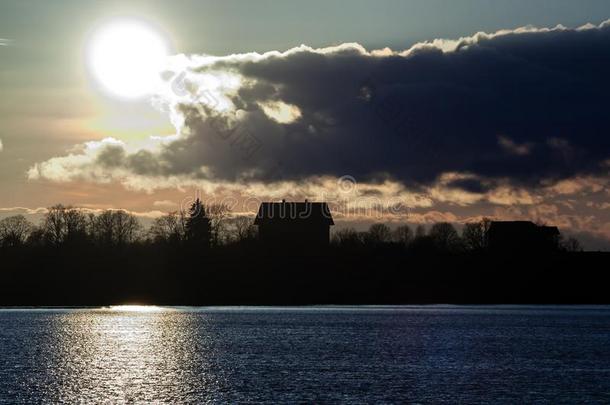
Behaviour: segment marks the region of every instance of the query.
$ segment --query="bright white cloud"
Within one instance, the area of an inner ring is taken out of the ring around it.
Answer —
[[[288,124],[293,122],[301,117],[301,112],[298,107],[294,105],[290,105],[280,101],[274,101],[276,102],[259,103],[259,104],[267,116],[279,123],[284,124]]]

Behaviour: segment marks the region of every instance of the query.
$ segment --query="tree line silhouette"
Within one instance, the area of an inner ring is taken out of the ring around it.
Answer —
[[[428,229],[421,226],[373,224],[365,232],[345,227],[333,232],[330,245],[313,249],[306,246],[281,247],[260,243],[252,218],[232,215],[227,205],[205,205],[197,199],[185,212],[172,212],[155,219],[146,230],[135,215],[122,210],[108,210],[95,214],[79,208],[57,205],[48,209],[37,226],[21,215],[3,218],[0,225],[0,305],[105,305],[130,302],[181,305],[242,304],[379,304],[417,303],[610,303],[602,281],[609,254],[584,252],[576,239],[563,238],[556,251],[501,254],[487,249],[488,220],[465,224],[460,232],[450,223],[436,223]]]
[[[149,229],[144,229],[137,216],[122,210],[106,210],[96,214],[77,208],[59,204],[49,208],[38,226],[34,225],[22,215],[11,216],[0,220],[0,247],[40,246],[67,247],[87,244],[96,246],[123,247],[133,244],[146,244],[190,247],[205,250],[223,245],[255,243],[257,238],[257,229],[253,224],[254,218],[245,216],[232,217],[229,207],[224,204],[205,205],[198,199],[185,211],[174,211],[155,219]],[[417,251],[434,251],[444,253],[485,250],[487,246],[486,236],[491,220],[485,218],[480,221],[464,224],[461,235],[452,223],[442,222],[433,224],[428,231],[422,224],[413,229],[404,223],[393,229],[388,225],[381,223],[372,224],[367,231],[358,231],[353,228],[342,228],[332,233],[331,246],[348,248],[377,247],[384,245],[393,245]],[[560,239],[559,249],[565,251],[583,251],[580,242],[572,237]]]

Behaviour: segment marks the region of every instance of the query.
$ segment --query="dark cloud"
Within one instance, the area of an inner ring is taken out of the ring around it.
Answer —
[[[346,46],[323,52],[302,48],[283,54],[268,55],[255,60],[229,57],[198,69],[202,73],[224,70],[237,72],[248,80],[231,99],[235,106],[244,111],[240,124],[244,136],[256,139],[261,147],[246,160],[231,144],[232,138],[219,121],[224,118],[203,116],[191,105],[183,107],[191,135],[168,146],[164,154],[172,170],[179,172],[195,168],[186,162],[193,162],[210,167],[214,176],[231,179],[251,176],[260,179],[297,179],[309,176],[350,174],[362,180],[387,174],[405,182],[428,183],[445,171],[470,172],[487,178],[504,177],[521,182],[536,182],[542,179],[556,179],[603,170],[599,164],[610,157],[608,130],[610,122],[607,99],[610,88],[610,25],[595,28],[574,30],[563,29],[516,32],[466,39],[453,50],[444,52],[440,47],[452,44],[427,45],[402,55],[372,56],[357,46]],[[278,101],[298,107],[302,117],[291,123],[281,124],[268,117],[261,108],[261,103]]]
[[[490,35],[480,34],[457,41],[438,41],[418,45],[402,53],[388,51],[368,52],[355,43],[319,50],[301,47],[283,53],[273,52],[263,55],[239,55],[201,59],[198,65],[189,66],[188,84],[199,83],[200,102],[182,101],[175,108],[184,119],[181,135],[155,152],[120,153],[116,150],[104,152],[99,161],[105,165],[126,168],[140,175],[176,175],[225,181],[248,180],[298,180],[322,175],[339,176],[348,174],[363,182],[393,178],[408,186],[431,184],[443,173],[454,172],[468,173],[493,185],[494,179],[529,185],[581,175],[607,173],[608,167],[601,164],[610,158],[608,99],[610,87],[610,24],[576,29],[523,29]],[[241,82],[234,90],[207,94],[205,77],[226,74],[241,77]],[[471,180],[454,185],[468,191],[484,191],[482,183]],[[220,96],[232,106],[217,112]]]

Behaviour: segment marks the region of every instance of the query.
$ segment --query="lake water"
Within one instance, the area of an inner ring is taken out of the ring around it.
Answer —
[[[0,403],[87,403],[148,402],[173,403],[266,402],[270,403],[321,402],[391,403],[395,402],[436,403],[610,402],[610,307],[431,307],[284,308],[123,308],[52,310],[0,310]]]

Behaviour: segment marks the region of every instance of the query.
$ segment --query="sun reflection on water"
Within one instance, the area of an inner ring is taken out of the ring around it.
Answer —
[[[201,327],[205,324],[203,315],[180,312],[172,308],[142,305],[120,305],[97,309],[51,314],[50,328],[42,334],[40,345],[45,350],[36,353],[31,363],[42,370],[33,387],[46,402],[85,403],[163,403],[206,402],[211,400],[207,390],[218,393],[226,392],[223,368],[210,364],[209,357],[214,351],[211,330]]]

